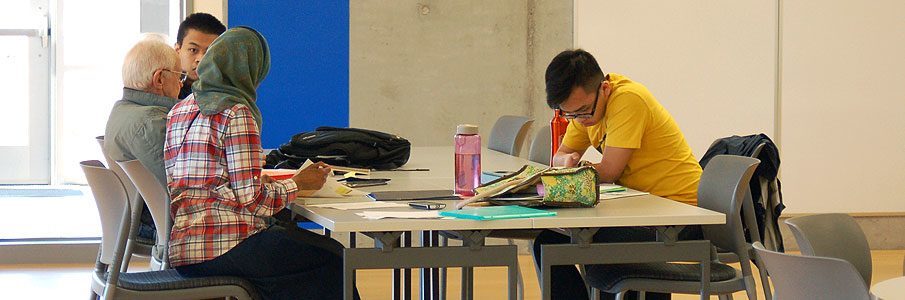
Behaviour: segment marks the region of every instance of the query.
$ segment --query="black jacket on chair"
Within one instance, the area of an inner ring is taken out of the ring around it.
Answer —
[[[782,201],[781,184],[777,177],[780,161],[778,149],[771,139],[763,133],[745,136],[734,136],[718,139],[710,147],[701,159],[700,163],[703,168],[715,155],[733,155],[753,157],[761,160],[761,164],[757,167],[750,183],[750,190],[754,205],[760,236],[766,245],[768,240],[773,243],[775,250],[784,251],[782,239],[778,225],[779,216],[785,207]]]

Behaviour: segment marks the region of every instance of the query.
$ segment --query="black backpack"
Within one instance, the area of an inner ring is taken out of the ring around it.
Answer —
[[[267,156],[265,168],[299,168],[308,158],[314,162],[321,161],[333,165],[382,170],[398,168],[406,163],[410,157],[411,145],[409,141],[398,136],[371,130],[352,128],[318,127],[315,131],[300,133],[293,136],[289,142],[282,145]]]

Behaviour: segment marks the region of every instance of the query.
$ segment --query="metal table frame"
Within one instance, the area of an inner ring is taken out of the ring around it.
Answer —
[[[576,265],[631,263],[680,261],[699,262],[702,268],[701,293],[701,300],[709,299],[709,286],[711,255],[711,243],[707,240],[700,240],[678,241],[677,237],[683,226],[656,226],[658,242],[612,243],[593,243],[592,238],[600,228],[571,228],[565,229],[571,237],[571,244],[549,244],[541,245],[539,272],[541,276],[541,285],[542,299],[547,300],[551,298],[551,284],[550,271],[553,265]]]

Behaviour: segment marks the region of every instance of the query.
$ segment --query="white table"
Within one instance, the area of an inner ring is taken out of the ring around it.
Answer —
[[[879,299],[884,300],[905,299],[905,276],[902,276],[885,280],[874,285],[871,289],[871,293]]]
[[[517,248],[513,246],[484,246],[484,239],[492,230],[511,229],[531,229],[533,225],[530,219],[499,220],[490,222],[484,221],[430,219],[396,219],[366,220],[354,214],[354,212],[304,206],[308,204],[372,201],[364,196],[339,198],[299,198],[289,206],[293,212],[319,224],[329,231],[361,233],[375,239],[376,249],[345,249],[344,261],[356,268],[392,268],[462,266],[469,266],[510,265],[510,299],[515,299],[515,282],[517,274]],[[413,147],[409,162],[400,169],[425,169],[429,171],[376,171],[371,173],[372,178],[391,178],[389,185],[369,187],[359,189],[368,192],[383,191],[453,189],[454,177],[454,158],[451,147]],[[536,163],[483,148],[482,155],[482,171],[515,171],[527,164],[542,166]],[[421,297],[427,299],[439,299],[439,271],[435,269],[422,269],[422,280]],[[462,247],[439,247],[438,231],[453,231],[464,238]],[[402,283],[394,285],[394,298],[409,298],[409,273],[405,271]],[[421,231],[421,244],[428,247],[411,248],[411,237],[407,235],[413,231]],[[463,294],[467,298],[471,296],[471,286],[466,284],[463,288]],[[447,203],[448,209],[452,209],[454,201],[438,201]],[[396,208],[389,211],[414,210],[407,208]],[[355,245],[353,233],[350,237],[350,245]],[[398,276],[399,271],[394,271],[394,277]],[[351,284],[345,288],[350,292]],[[463,278],[469,275],[463,272]]]
[[[366,220],[349,211],[310,207],[305,205],[332,202],[371,201],[365,197],[350,197],[338,199],[306,198],[296,200],[290,206],[291,210],[333,231],[365,233],[376,240],[377,249],[345,249],[346,262],[363,268],[479,266],[489,263],[512,262],[506,256],[516,254],[514,246],[483,246],[483,240],[492,230],[523,229],[565,229],[572,237],[573,244],[545,245],[541,246],[542,299],[550,299],[549,267],[560,265],[669,261],[696,261],[702,264],[702,278],[709,278],[710,246],[709,241],[677,241],[677,234],[684,225],[723,224],[726,217],[722,214],[651,195],[646,195],[603,201],[594,208],[555,209],[558,215],[553,217],[484,221],[430,219],[426,220],[400,219]],[[426,168],[430,171],[394,171],[372,172],[371,178],[391,178],[389,185],[361,189],[366,191],[452,189],[453,181],[453,160],[452,147],[414,147],[410,161],[403,169]],[[600,227],[646,226],[655,227],[662,238],[660,242],[638,243],[594,243],[590,240]],[[397,248],[402,232],[423,231],[422,240],[423,245],[436,245],[436,231],[455,231],[466,238],[462,247],[439,247]],[[526,164],[537,164],[523,159],[485,149],[482,153],[482,171],[514,171]],[[433,298],[438,294],[435,288],[425,288],[425,283],[434,281],[434,277],[429,280],[422,278],[422,298]],[[510,268],[510,300],[515,298],[514,282],[515,268]],[[709,281],[702,280],[702,299],[709,298]],[[347,291],[351,291],[352,276],[347,273]],[[463,285],[463,294],[467,299],[466,290],[468,282]],[[648,255],[657,250],[656,258]],[[452,208],[451,201],[447,201],[448,209]],[[487,254],[479,257],[476,253]]]

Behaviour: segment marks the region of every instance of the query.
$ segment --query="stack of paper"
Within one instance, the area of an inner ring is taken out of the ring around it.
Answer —
[[[618,185],[612,184],[601,184],[599,188],[600,190],[600,199],[605,200],[621,198],[645,195],[650,194],[646,192],[642,192],[626,188]]]
[[[343,210],[369,209],[382,208],[391,208],[408,207],[408,205],[404,203],[392,202],[387,202],[367,201],[365,202],[335,203],[308,205],[310,207],[330,208],[334,209]]]
[[[429,219],[440,218],[438,211],[435,210],[431,211],[364,211],[356,214],[366,219],[373,220],[388,218],[416,219]]]

